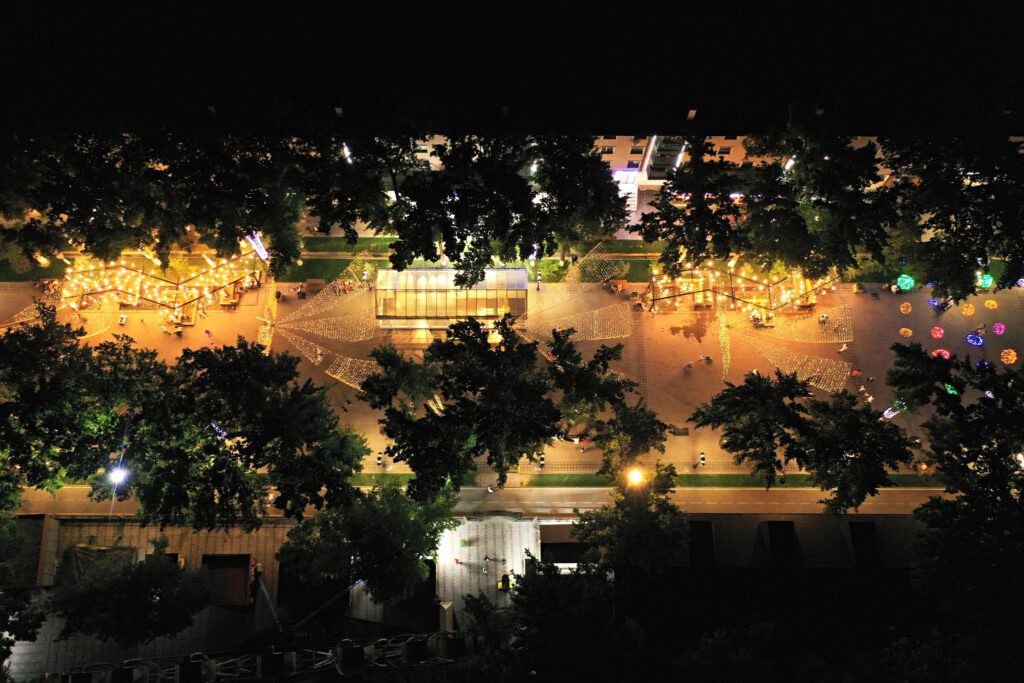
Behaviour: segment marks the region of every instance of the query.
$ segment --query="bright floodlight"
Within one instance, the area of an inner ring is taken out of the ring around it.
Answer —
[[[642,470],[638,468],[631,468],[627,475],[627,480],[630,486],[638,486],[642,484],[644,480],[644,476]]]
[[[108,480],[116,486],[119,485],[125,481],[128,475],[128,471],[121,467],[116,467],[108,473]]]

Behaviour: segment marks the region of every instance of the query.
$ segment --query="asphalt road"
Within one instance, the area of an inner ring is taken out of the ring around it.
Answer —
[[[572,517],[574,508],[583,510],[597,508],[609,502],[609,488],[522,487],[505,489],[489,494],[485,488],[465,488],[454,512],[460,516],[482,516],[520,513],[528,517]],[[783,514],[804,513],[811,514],[823,512],[818,500],[825,495],[817,489],[774,489],[770,490],[741,488],[677,488],[672,496],[673,502],[684,511],[695,513],[776,513]],[[43,513],[63,515],[134,515],[138,508],[134,500],[98,503],[88,500],[88,486],[68,486],[57,493],[56,497],[39,490],[24,490],[20,512],[24,514]],[[931,496],[942,493],[934,489],[899,488],[886,490],[865,502],[858,512],[866,514],[908,514]]]

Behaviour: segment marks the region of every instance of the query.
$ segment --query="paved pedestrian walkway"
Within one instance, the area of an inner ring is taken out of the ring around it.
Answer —
[[[481,521],[467,520],[457,529],[444,533],[439,545],[437,560],[437,583],[440,600],[454,603],[458,628],[465,627],[467,620],[464,614],[464,596],[482,594],[500,606],[508,605],[508,594],[499,590],[498,584],[503,575],[523,574],[528,550],[536,557],[540,558],[540,533],[538,524],[532,520],[519,520],[502,517],[492,517]]]

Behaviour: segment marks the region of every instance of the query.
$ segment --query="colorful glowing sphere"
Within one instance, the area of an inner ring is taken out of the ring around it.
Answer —
[[[911,329],[907,328],[904,327],[899,330],[899,334],[904,337],[911,337],[913,333]]]
[[[978,285],[982,288],[989,288],[993,283],[993,278],[991,274],[986,273],[978,276]]]
[[[975,312],[975,308],[973,304],[967,303],[962,306],[961,311],[962,315],[967,316],[972,316]]]
[[[1004,364],[1011,365],[1015,363],[1018,359],[1018,356],[1015,350],[1011,348],[1003,350],[1000,354],[1000,359]]]
[[[994,310],[998,309],[998,304],[996,300],[989,299],[984,302],[985,307],[990,310]]]
[[[997,322],[992,325],[992,329],[993,333],[997,335],[1001,335],[1005,333],[1006,327],[1004,323],[1000,322]]]
[[[944,335],[944,329],[940,326],[934,326],[930,332],[932,337],[936,339],[941,339]]]
[[[984,343],[984,339],[979,335],[974,333],[969,333],[965,338],[968,344],[977,347],[981,347]]]
[[[940,301],[938,299],[930,298],[928,300],[928,304],[932,307],[937,307],[940,305]]]
[[[944,386],[947,393],[951,395],[958,395],[959,393],[957,389],[952,385],[948,383],[945,383]]]
[[[913,289],[915,282],[914,278],[907,274],[901,274],[897,279],[896,285],[901,289],[905,291]]]
[[[899,309],[902,314],[910,314],[912,310],[912,306],[909,302],[905,302],[900,305]]]
[[[940,357],[946,360],[950,360],[951,354],[947,349],[939,348],[933,351],[932,354],[933,357]]]

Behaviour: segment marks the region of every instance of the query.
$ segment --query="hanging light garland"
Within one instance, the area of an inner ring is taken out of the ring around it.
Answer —
[[[951,357],[951,353],[946,349],[942,348],[938,348],[932,352],[932,356],[937,358],[940,357],[948,361]]]
[[[993,333],[997,335],[1001,335],[1005,333],[1006,327],[1004,323],[1000,322],[997,322],[992,325],[992,329]]]
[[[935,339],[939,339],[943,338],[944,334],[944,328],[940,326],[935,326],[930,330],[931,336]]]
[[[998,302],[992,299],[989,299],[984,302],[985,307],[990,310],[994,310],[998,309]]]
[[[965,338],[968,344],[977,347],[981,347],[984,343],[984,339],[979,335],[975,333],[969,333]]]
[[[900,305],[899,309],[902,314],[906,315],[912,313],[912,306],[910,302],[905,302]]]
[[[914,278],[908,274],[901,274],[897,279],[896,283],[899,289],[905,291],[913,289],[915,282]]]
[[[975,312],[975,308],[973,304],[967,303],[962,306],[961,311],[962,315],[967,316],[972,316]]]
[[[909,328],[904,327],[899,330],[899,334],[904,337],[908,338],[913,335],[913,331]]]
[[[1015,363],[1018,359],[1017,353],[1013,348],[1009,348],[1004,350],[1000,354],[1000,359],[1004,364],[1011,365]]]

